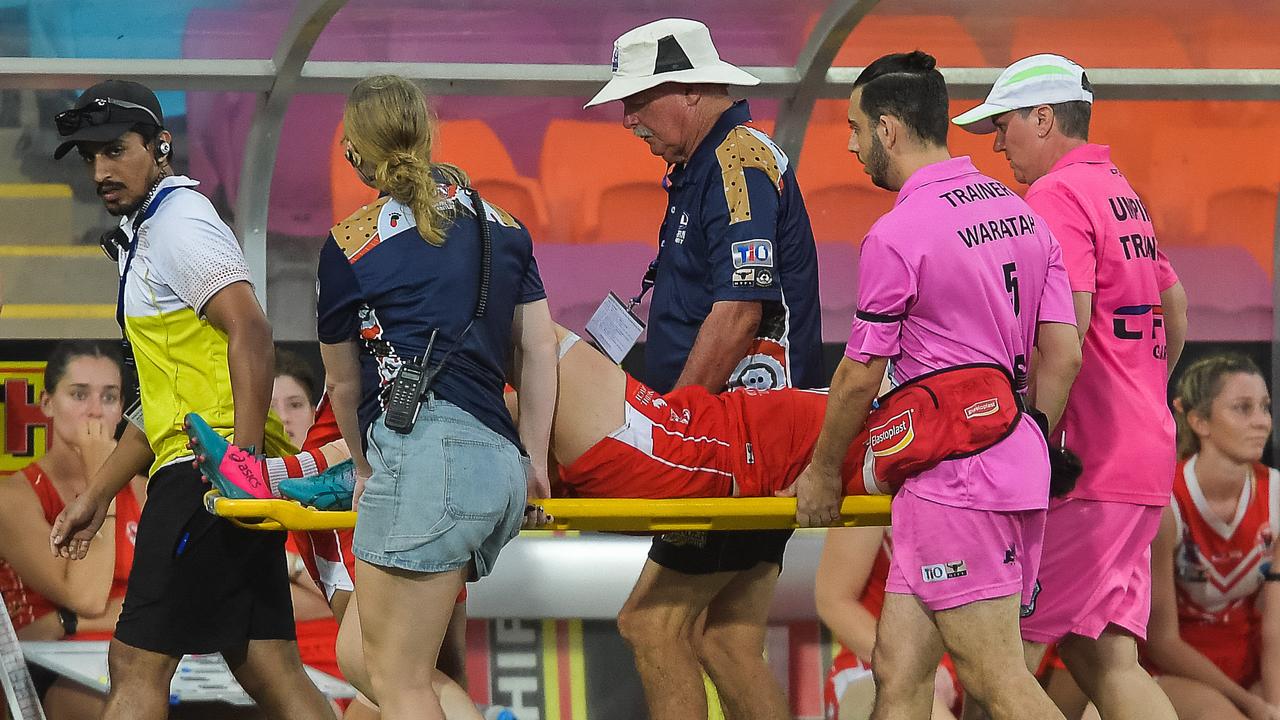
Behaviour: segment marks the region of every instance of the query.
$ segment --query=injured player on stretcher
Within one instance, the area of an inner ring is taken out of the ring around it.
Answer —
[[[826,392],[791,389],[762,391],[741,389],[715,394],[693,385],[662,395],[636,380],[572,332],[557,325],[560,347],[558,400],[552,433],[552,450],[566,494],[573,497],[659,499],[701,497],[770,496],[791,486],[810,459],[827,406]],[[975,454],[1001,441],[1021,422],[1036,421],[1013,390],[1007,370],[984,364],[939,370],[889,391],[877,401],[863,431],[850,446],[841,470],[845,495],[892,493],[908,478],[941,462]],[[266,464],[280,460],[249,461],[249,455],[214,433],[196,416],[190,416],[190,433],[206,478],[227,498],[284,497],[325,510],[350,509],[354,476],[345,446],[324,401],[308,444],[321,426],[332,425],[333,442],[310,452],[313,463],[288,463],[290,468],[313,466],[327,469],[319,473],[268,484]],[[1055,495],[1065,491],[1057,485],[1073,481],[1079,470],[1054,450]]]

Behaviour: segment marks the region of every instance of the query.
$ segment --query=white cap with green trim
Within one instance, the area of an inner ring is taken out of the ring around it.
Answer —
[[[1083,68],[1065,57],[1054,54],[1039,54],[1017,61],[1004,70],[997,79],[984,103],[954,118],[953,122],[969,132],[977,134],[987,134],[995,131],[993,120],[996,116],[1014,110],[1042,105],[1074,101],[1093,102],[1092,87]]]

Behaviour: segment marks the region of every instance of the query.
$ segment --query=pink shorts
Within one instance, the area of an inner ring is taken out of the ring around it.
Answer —
[[[1070,634],[1097,639],[1109,624],[1114,624],[1144,640],[1151,603],[1150,551],[1160,523],[1162,508],[1128,503],[1069,498],[1051,501],[1045,527],[1045,547],[1040,567],[1037,598],[1024,611],[1021,627],[1024,639],[1043,643],[1054,642]]]
[[[892,504],[893,551],[886,592],[915,595],[929,610],[940,611],[979,601],[1019,594],[1030,599],[1039,565],[1045,510],[995,511],[952,507],[921,498],[904,488],[895,497]]]

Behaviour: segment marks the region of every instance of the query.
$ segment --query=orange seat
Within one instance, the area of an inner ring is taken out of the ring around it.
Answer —
[[[849,132],[847,124],[810,123],[801,151],[797,176],[816,239],[820,242],[834,241],[860,243],[874,222],[892,207],[896,195],[873,185],[855,156],[847,151]]]
[[[1213,68],[1280,68],[1280,44],[1275,41],[1274,22],[1264,17],[1242,14],[1215,14],[1197,23],[1196,40],[1190,51],[1197,66]]]
[[[1151,190],[1142,196],[1157,221],[1156,230],[1162,240],[1186,243],[1201,235],[1217,232],[1208,217],[1208,198],[1244,187],[1280,188],[1280,145],[1272,141],[1280,127],[1276,117],[1263,118],[1247,112],[1219,113],[1209,123],[1205,118],[1215,102],[1175,103],[1186,106],[1188,111],[1182,122],[1161,122],[1150,129],[1153,152],[1149,184]],[[1237,105],[1264,104],[1242,102]]]
[[[646,144],[615,122],[596,122],[556,119],[549,123],[542,149],[540,165],[543,185],[547,192],[555,234],[559,239],[582,243],[630,241],[655,241],[666,209],[667,195],[661,184],[665,169],[664,162],[650,153]]]
[[[842,67],[861,67],[886,54],[923,50],[934,56],[941,67],[983,67],[988,64],[979,46],[956,17],[948,16],[926,15],[886,15],[874,13],[865,17],[848,36],[836,56],[832,65]]]
[[[1280,197],[1276,187],[1243,187],[1217,193],[1210,197],[1207,203],[1207,229],[1204,235],[1204,243],[1208,245],[1237,245],[1246,249],[1270,276],[1273,270],[1273,252],[1278,201]]]
[[[1122,67],[1187,67],[1191,64],[1187,49],[1169,24],[1161,21],[1158,15],[1148,13],[1141,15],[1109,15],[1103,20],[1095,17],[1053,18],[1023,16],[1014,18],[1010,47],[1011,61],[1042,53],[1054,53],[1066,56],[1088,69]]]
[[[942,67],[985,67],[987,63],[979,47],[958,19],[948,16],[906,16],[873,14],[864,18],[848,36],[833,60],[833,67],[864,67],[883,55],[922,49],[934,56]],[[810,123],[847,123],[847,99],[817,100]],[[816,23],[817,14],[810,21],[809,32]]]
[[[545,201],[537,181],[518,175],[508,152],[492,129],[481,120],[440,121],[432,152],[433,160],[454,164],[466,171],[475,187],[485,199],[505,209],[521,221],[535,238],[540,238],[547,230],[547,213]],[[335,222],[347,217],[356,208],[376,198],[377,193],[363,184],[346,161],[341,141],[343,130],[340,122],[335,131],[334,148],[331,155],[331,184]]]
[[[491,127],[481,119],[440,121],[432,154],[433,160],[457,165],[469,174],[475,188],[486,199],[508,211],[523,223],[535,239],[543,239],[548,227],[548,212],[542,189],[536,180],[519,175],[507,150]]]

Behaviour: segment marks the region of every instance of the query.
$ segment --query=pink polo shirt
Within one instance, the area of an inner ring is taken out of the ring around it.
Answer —
[[[862,363],[875,356],[891,359],[891,378],[896,385],[926,372],[967,363],[997,363],[1014,373],[1020,391],[1025,391],[1027,364],[1033,349],[1038,322],[1076,323],[1067,278],[1058,245],[1042,219],[1020,198],[1000,182],[979,173],[968,157],[959,157],[920,168],[903,184],[893,209],[876,221],[862,244],[859,272],[859,300],[845,356]],[[1045,440],[1028,417],[1006,440],[975,456],[943,463],[904,484],[917,496],[949,506],[1004,511],[1046,508],[1048,499],[1048,467]]]
[[[1160,294],[1179,280],[1159,247],[1146,206],[1113,163],[1107,146],[1086,143],[1063,156],[1048,173],[1030,186],[1025,199],[1045,219],[1060,244],[1073,292],[1092,293],[1092,314],[1082,349],[1083,363],[1053,442],[1063,442],[1083,458],[1084,472],[1071,497],[1162,506],[1168,504],[1176,461],[1175,428],[1166,400],[1167,374],[1165,335]]]

